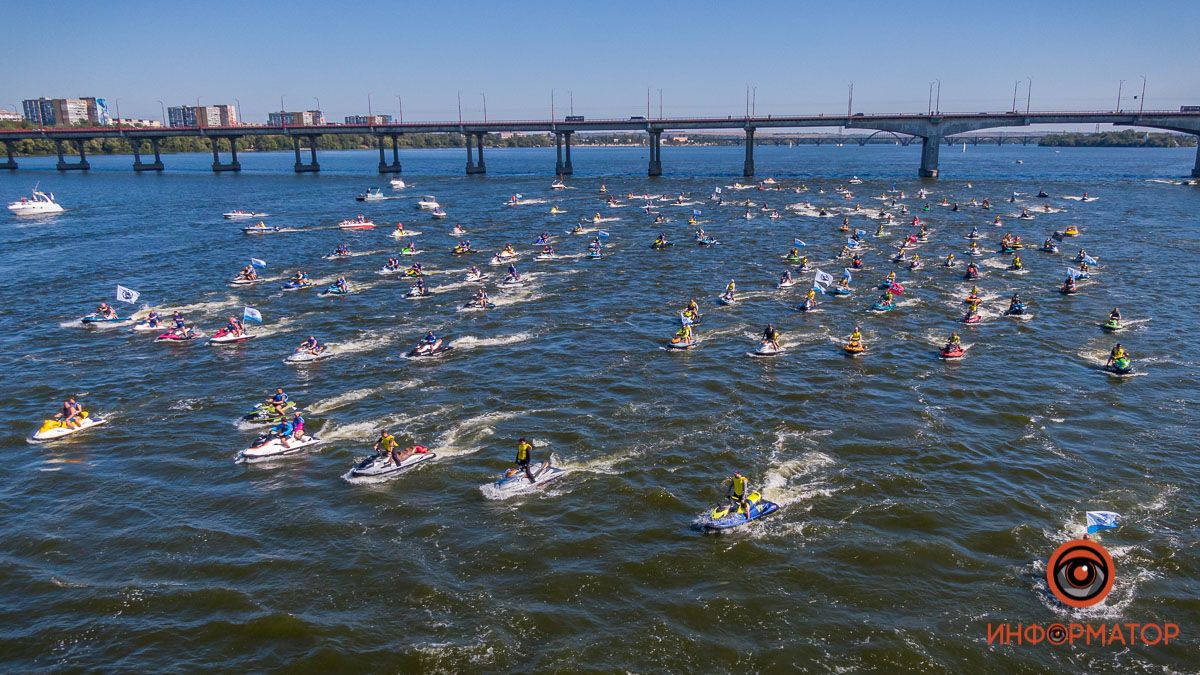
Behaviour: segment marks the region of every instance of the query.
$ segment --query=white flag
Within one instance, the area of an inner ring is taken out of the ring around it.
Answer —
[[[814,285],[829,284],[833,283],[834,279],[832,275],[819,270],[817,270],[814,277]]]
[[[245,306],[243,316],[243,321],[250,321],[261,324],[262,322],[262,314],[256,309]]]
[[[135,304],[140,296],[141,293],[117,284],[116,295],[117,300],[131,304]]]
[[[250,261],[253,267],[262,269],[267,267],[266,261],[261,259],[255,258],[251,258]]]
[[[1086,516],[1087,530],[1088,534],[1093,534],[1102,530],[1109,529],[1116,529],[1119,525],[1120,514],[1115,512],[1103,511],[1086,511]]]

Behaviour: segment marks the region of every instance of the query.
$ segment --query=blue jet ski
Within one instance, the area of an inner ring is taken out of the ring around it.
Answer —
[[[748,497],[748,512],[739,509],[735,512],[733,505],[718,506],[700,519],[700,526],[706,531],[719,531],[732,529],[742,526],[773,513],[779,510],[779,505],[762,498],[759,492],[752,492]]]

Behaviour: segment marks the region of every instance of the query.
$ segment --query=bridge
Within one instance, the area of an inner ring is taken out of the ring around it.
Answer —
[[[627,119],[423,122],[370,125],[330,124],[315,126],[242,125],[225,127],[179,127],[165,128],[127,127],[14,129],[0,130],[0,140],[6,147],[7,161],[0,168],[18,169],[13,144],[19,140],[44,139],[55,143],[60,171],[89,169],[83,144],[98,137],[127,139],[134,151],[134,171],[163,170],[159,144],[166,137],[200,137],[210,139],[213,155],[212,171],[240,171],[237,155],[237,139],[248,136],[280,135],[292,138],[296,172],[315,172],[320,170],[316,155],[321,135],[373,135],[379,151],[379,173],[400,173],[399,137],[405,134],[459,134],[465,139],[467,175],[486,173],[483,154],[486,136],[491,133],[553,133],[556,150],[555,172],[559,175],[572,175],[571,141],[575,132],[646,132],[650,151],[648,176],[662,176],[661,138],[664,131],[739,129],[745,134],[744,177],[754,176],[754,138],[757,130],[830,127],[888,133],[899,139],[921,140],[922,149],[918,176],[937,178],[940,145],[959,142],[955,137],[980,130],[1046,124],[1108,124],[1119,126],[1154,128],[1200,136],[1200,112],[1156,111],[1097,111],[1086,112],[878,114],[783,116],[749,116],[662,118],[631,117]],[[141,148],[148,142],[155,161],[142,162]],[[230,161],[221,161],[220,141],[229,144]],[[66,152],[74,144],[79,159],[68,162]],[[1200,144],[1192,176],[1200,178]],[[307,144],[308,162],[302,156],[302,143]],[[386,151],[390,140],[390,162]]]

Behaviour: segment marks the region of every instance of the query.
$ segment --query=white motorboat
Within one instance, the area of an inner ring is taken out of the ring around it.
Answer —
[[[264,218],[268,216],[268,213],[254,212],[238,209],[232,210],[234,211],[224,213],[223,216],[226,219],[235,220],[257,218]]]
[[[424,195],[418,200],[417,205],[420,210],[427,210],[431,211],[440,208],[440,205],[434,195]]]
[[[64,211],[63,207],[55,201],[53,193],[45,193],[38,190],[35,186],[30,197],[23,197],[9,204],[8,208],[14,215],[31,216],[59,213]]]
[[[438,219],[443,219],[447,217],[446,211],[439,206],[432,210],[431,214],[433,218]]]
[[[381,188],[375,187],[369,187],[366,192],[358,194],[355,198],[356,200],[365,202],[382,201],[387,198],[382,192]]]
[[[362,215],[359,215],[354,218],[341,221],[338,224],[338,228],[344,230],[372,229],[376,227],[376,224]]]
[[[395,178],[390,180],[390,184],[391,188],[396,189],[405,189],[407,186],[404,180],[399,178]]]
[[[557,180],[552,183],[551,188],[555,190],[563,190],[567,188],[567,186],[562,180]]]

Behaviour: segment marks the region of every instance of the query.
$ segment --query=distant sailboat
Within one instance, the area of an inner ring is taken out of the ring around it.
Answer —
[[[965,142],[963,142],[962,145],[962,151],[964,154],[967,150],[967,146]]]

